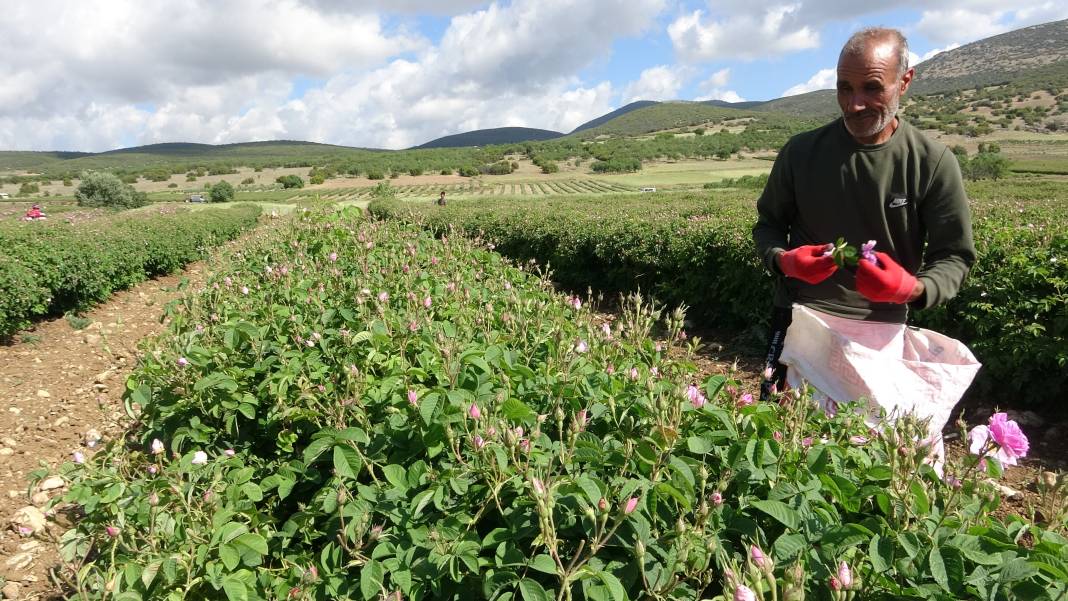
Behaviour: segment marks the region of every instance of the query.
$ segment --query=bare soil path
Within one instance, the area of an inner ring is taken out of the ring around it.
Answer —
[[[44,466],[52,476],[63,462],[71,461],[76,451],[90,456],[99,438],[107,439],[121,434],[125,418],[121,401],[126,378],[138,362],[138,343],[164,330],[160,320],[166,303],[179,295],[176,288],[184,276],[197,281],[204,267],[199,263],[189,266],[183,273],[149,280],[116,295],[84,316],[91,323],[79,331],[64,317],[42,322],[11,345],[0,346],[0,526],[0,571],[4,599],[65,599],[58,578],[60,562],[56,542],[69,525],[63,524],[63,516],[43,516],[48,500],[64,492],[64,483],[58,478],[47,479],[35,488],[29,488],[29,473]]]

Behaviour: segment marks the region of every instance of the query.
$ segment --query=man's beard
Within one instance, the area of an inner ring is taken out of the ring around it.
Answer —
[[[876,136],[892,123],[899,108],[900,97],[896,96],[893,100],[886,105],[882,111],[866,110],[852,115],[844,114],[843,121],[848,132],[855,138],[870,138]],[[865,123],[864,117],[877,116],[876,120]]]

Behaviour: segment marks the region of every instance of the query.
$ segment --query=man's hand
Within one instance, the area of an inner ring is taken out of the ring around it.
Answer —
[[[837,270],[837,265],[831,255],[824,254],[834,246],[830,244],[822,245],[806,245],[781,253],[778,258],[780,268],[784,275],[801,280],[809,284],[817,284],[831,276]]]
[[[857,265],[856,278],[856,288],[858,292],[873,302],[882,302],[902,304],[913,301],[923,293],[923,286],[916,278],[885,253],[876,251],[877,263],[866,260],[860,260]]]

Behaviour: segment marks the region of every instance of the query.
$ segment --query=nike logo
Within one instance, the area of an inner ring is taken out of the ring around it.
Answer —
[[[908,204],[908,200],[906,196],[900,195],[895,194],[891,200],[888,204],[888,208],[897,208],[902,207]]]

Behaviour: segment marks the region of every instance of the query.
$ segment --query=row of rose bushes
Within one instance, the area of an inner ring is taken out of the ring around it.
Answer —
[[[14,222],[0,225],[0,340],[27,326],[35,319],[68,311],[80,312],[108,298],[112,293],[154,276],[173,272],[190,262],[203,258],[210,249],[256,224],[261,209],[256,205],[245,204],[229,209],[198,211],[168,209],[150,210],[138,213],[123,213],[75,224],[54,220],[43,222]]]
[[[825,417],[801,394],[762,404],[728,376],[699,378],[680,311],[664,316],[636,300],[625,303],[616,319],[605,323],[580,298],[559,295],[531,262],[516,266],[476,242],[391,222],[365,221],[353,211],[314,213],[264,228],[216,261],[205,284],[168,310],[170,323],[127,382],[126,404],[137,425],[87,458],[80,453],[62,468],[71,488],[54,509],[78,513],[76,525],[62,537],[62,555],[76,572],[77,593],[88,599],[495,599],[503,601],[669,599],[1052,599],[1066,592],[1068,542],[1054,531],[1013,516],[1003,523],[990,518],[1000,498],[979,476],[976,458],[947,464],[945,482],[923,461],[928,451],[913,442],[919,426],[904,420],[895,428],[871,430],[851,411]],[[649,337],[655,327],[668,333],[659,343]]]
[[[630,291],[640,289],[669,304],[690,306],[690,313],[709,326],[743,328],[768,321],[773,280],[756,257],[749,232],[755,220],[754,191],[720,191],[555,199],[478,199],[454,202],[443,208],[391,199],[374,201],[369,208],[375,216],[417,222],[440,234],[451,230],[492,240],[500,252],[520,260],[536,259],[551,265],[557,282],[574,290]],[[1068,385],[1068,234],[1063,216],[1068,209],[1068,183],[1011,181],[970,183],[979,260],[959,296],[945,307],[911,314],[912,324],[938,330],[966,342],[984,364],[976,387],[1016,397],[1020,404],[1047,402],[1058,395],[1016,394],[1024,391],[1060,389]]]

